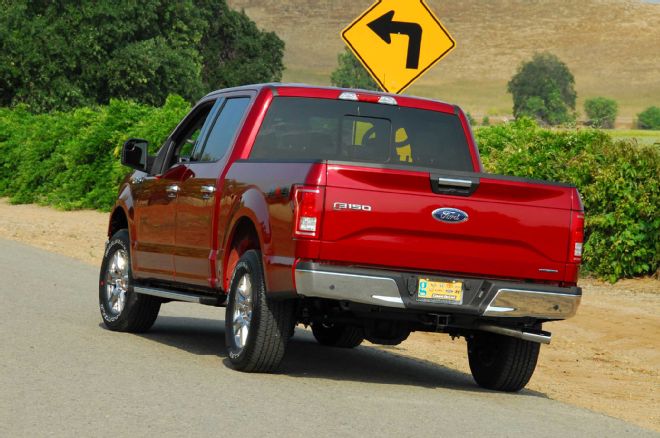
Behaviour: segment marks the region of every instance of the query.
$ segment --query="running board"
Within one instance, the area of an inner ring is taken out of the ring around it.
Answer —
[[[487,324],[480,324],[477,328],[480,330],[521,339],[526,341],[544,344],[550,344],[551,340],[551,334],[547,332],[535,333],[528,332],[517,329],[508,328]]]
[[[173,291],[164,289],[149,287],[135,286],[133,288],[136,293],[158,297],[175,301],[179,301],[195,303],[212,306],[220,306],[224,301],[224,296],[212,296],[196,294],[188,292]]]

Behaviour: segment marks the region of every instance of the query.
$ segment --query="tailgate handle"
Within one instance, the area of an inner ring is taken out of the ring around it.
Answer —
[[[441,194],[459,196],[470,196],[477,190],[480,181],[478,177],[474,176],[451,176],[431,175],[431,187],[433,192],[437,194]]]
[[[443,186],[447,186],[458,187],[468,188],[472,187],[472,181],[470,180],[461,179],[447,178],[440,177],[439,179],[438,177],[438,184]]]

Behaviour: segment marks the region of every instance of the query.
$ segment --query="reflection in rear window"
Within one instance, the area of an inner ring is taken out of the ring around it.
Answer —
[[[348,161],[381,164],[392,164],[452,170],[469,171],[473,169],[467,141],[459,118],[455,115],[432,111],[379,104],[338,100],[286,97],[275,97],[270,107],[255,142],[250,157],[255,159],[290,160],[305,160],[310,159]]]

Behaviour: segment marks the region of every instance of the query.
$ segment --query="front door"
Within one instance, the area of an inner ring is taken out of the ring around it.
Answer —
[[[209,117],[212,121],[206,137],[197,146],[190,162],[186,164],[187,171],[183,175],[177,206],[176,241],[176,250],[174,259],[177,281],[185,283],[209,287],[215,287],[217,247],[215,228],[217,228],[215,211],[220,207],[218,201],[220,197],[218,191],[222,188],[219,184],[221,174],[225,167],[227,155],[233,144],[246,114],[251,98],[243,95],[236,95],[222,99]]]
[[[151,278],[163,280],[173,280],[174,267],[172,254],[175,242],[175,217],[177,193],[177,188],[185,169],[182,165],[178,165],[171,168],[159,176],[139,176],[132,181],[135,210],[135,221],[137,228],[137,235],[133,243],[133,273],[136,278]]]
[[[152,169],[153,176],[145,176],[134,178],[133,184],[135,207],[135,221],[137,229],[137,235],[134,241],[133,273],[136,278],[176,281],[174,259],[176,236],[176,206],[181,190],[181,182],[188,170],[186,166],[199,139],[203,138],[203,129],[215,101],[199,104],[183,121],[170,138],[159,155],[164,157],[162,161],[155,164],[160,169]]]

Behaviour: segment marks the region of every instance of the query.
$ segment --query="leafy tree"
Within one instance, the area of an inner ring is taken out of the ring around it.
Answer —
[[[610,129],[615,127],[614,126],[618,112],[618,103],[614,100],[602,97],[597,97],[586,100],[584,105],[585,111],[591,125],[600,128],[606,128]]]
[[[338,67],[331,75],[331,83],[335,86],[345,88],[354,88],[377,91],[381,89],[374,80],[351,51],[346,47],[344,52],[338,55]]]
[[[574,88],[574,77],[566,65],[555,55],[548,53],[536,53],[530,61],[524,62],[519,68],[517,72],[508,84],[508,91],[512,94],[514,103],[513,111],[516,118],[523,116],[533,117],[539,121],[551,125],[555,125],[569,122],[573,120],[577,95]]]
[[[651,106],[638,115],[638,127],[641,129],[645,129],[660,130],[660,107]]]
[[[258,83],[280,81],[284,67],[283,63],[284,43],[274,32],[260,31],[255,24],[243,11],[237,12],[228,7],[225,0],[196,0],[208,25],[198,46],[202,59],[201,77],[206,89],[219,89],[249,83]]]
[[[55,0],[51,1],[17,0],[7,2],[0,18],[0,105],[26,104],[33,111],[46,111],[109,102],[111,97],[128,98],[152,105],[161,105],[169,93],[177,93],[192,101],[211,89],[280,79],[282,71],[283,42],[274,34],[260,31],[246,15],[229,9],[224,0],[184,0],[177,2],[162,0],[120,0],[113,2]]]

